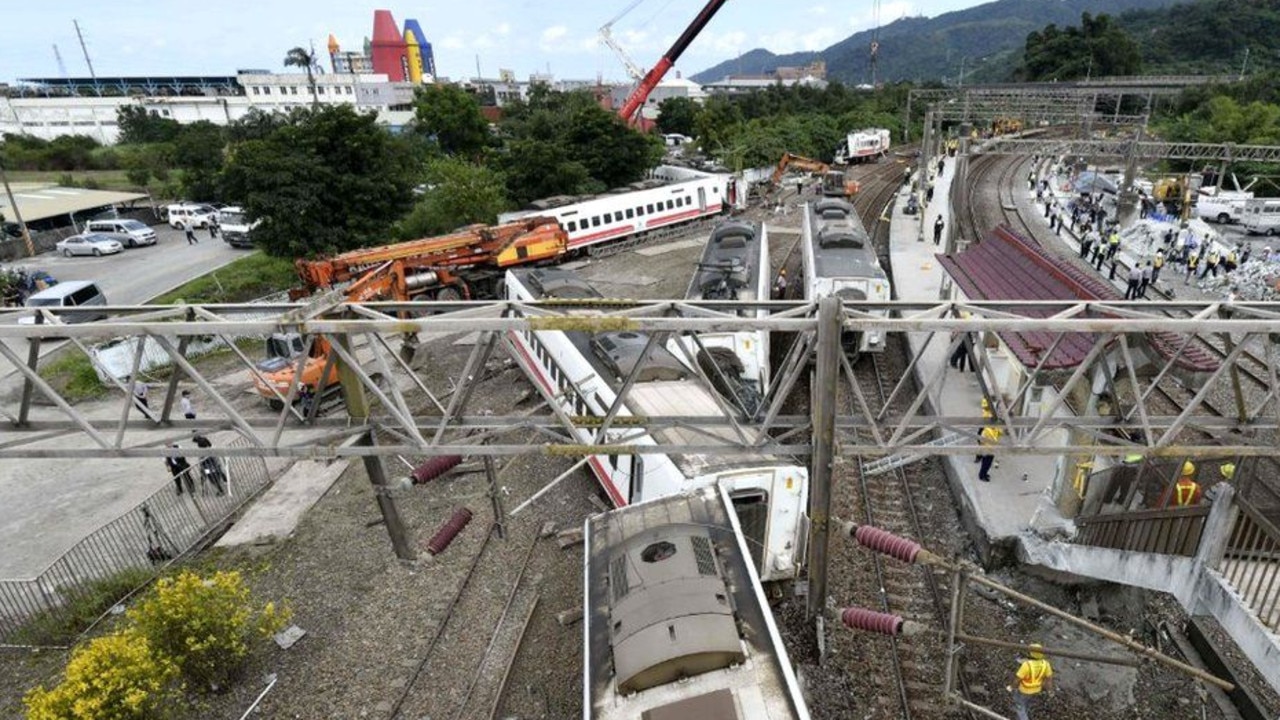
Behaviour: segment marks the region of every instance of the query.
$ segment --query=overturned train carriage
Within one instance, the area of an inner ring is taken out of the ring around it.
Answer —
[[[593,720],[799,720],[809,717],[788,658],[750,560],[747,541],[738,528],[727,491],[707,487],[596,516],[587,521],[585,571],[584,717]]]

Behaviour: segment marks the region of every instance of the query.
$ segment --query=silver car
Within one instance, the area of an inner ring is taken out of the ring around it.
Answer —
[[[66,257],[70,257],[74,255],[89,255],[98,256],[123,252],[123,247],[120,242],[108,236],[97,233],[85,233],[69,237],[56,244],[56,248]]]

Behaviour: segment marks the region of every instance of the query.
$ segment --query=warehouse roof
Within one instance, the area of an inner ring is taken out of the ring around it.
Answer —
[[[1022,237],[1005,226],[999,226],[979,242],[954,255],[937,255],[939,261],[968,298],[984,300],[1052,300],[1111,301],[1120,299],[1120,294],[1111,284],[1051,255],[1037,244]],[[1040,364],[1042,354],[1052,348],[1057,333],[1031,331],[1019,333],[1002,333],[1001,338],[1025,367],[1034,368]],[[1076,367],[1085,357],[1096,340],[1091,333],[1067,333],[1042,367],[1047,370]],[[1207,372],[1216,369],[1218,362],[1204,348],[1193,344],[1184,349],[1177,362],[1178,367],[1195,372]],[[1173,333],[1154,333],[1147,336],[1148,344],[1165,359],[1173,356],[1183,344],[1183,338]],[[1046,317],[1052,310],[1032,308],[1020,311],[1031,317]]]
[[[29,183],[14,183],[12,187],[14,198],[24,222],[31,223],[50,218],[70,215],[126,203],[132,203],[148,197],[143,193],[95,190]],[[11,221],[16,219],[6,195],[0,192],[0,212]]]

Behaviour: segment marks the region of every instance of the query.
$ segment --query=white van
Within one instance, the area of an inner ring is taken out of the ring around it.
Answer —
[[[106,306],[107,302],[105,295],[95,283],[87,281],[65,281],[29,296],[26,302],[26,307],[33,308],[41,307],[50,308],[68,308],[88,306]],[[70,313],[59,316],[67,324],[89,322],[105,318],[105,313]],[[19,324],[34,324],[35,317],[24,317],[19,319]]]
[[[235,206],[228,206],[218,211],[219,224],[223,240],[232,247],[239,248],[254,248],[252,231],[261,224],[261,220],[257,220],[252,223],[248,222],[245,212],[242,208]]]
[[[188,218],[194,227],[199,228],[207,227],[218,211],[210,205],[190,203],[177,203],[166,207],[168,225],[176,229],[181,229]]]
[[[154,230],[140,221],[132,219],[102,219],[89,221],[86,226],[86,232],[106,235],[116,240],[126,247],[132,248],[144,245],[155,245],[157,239]]]
[[[1241,225],[1251,234],[1258,234],[1275,235],[1280,233],[1280,198],[1259,198],[1245,201]]]
[[[1197,199],[1195,210],[1196,216],[1202,219],[1222,224],[1237,223],[1242,221],[1246,200],[1242,199],[1231,199],[1219,197],[1213,197],[1201,195]]]

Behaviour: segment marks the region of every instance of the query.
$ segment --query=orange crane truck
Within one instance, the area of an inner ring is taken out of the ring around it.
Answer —
[[[553,262],[568,253],[568,235],[553,217],[532,217],[497,226],[474,225],[446,235],[354,250],[332,257],[313,260],[298,259],[295,264],[302,286],[289,291],[294,300],[343,287],[348,302],[429,300],[446,301],[492,298],[500,295],[501,281],[508,267]],[[267,343],[268,358],[258,363],[253,379],[256,390],[274,410],[282,409],[301,353],[307,348],[304,338],[296,333],[271,335]],[[336,363],[329,363],[330,346],[318,337],[311,345],[310,355],[304,363],[301,385],[317,396],[338,388]],[[411,358],[417,341],[416,336],[405,338],[404,354]]]
[[[822,181],[822,194],[827,197],[840,197],[846,199],[850,198],[860,190],[860,184],[856,181],[846,180],[844,172],[839,170],[833,170],[827,163],[787,152],[782,155],[770,180],[776,192],[780,192],[782,178],[789,169],[804,171],[820,176]]]

